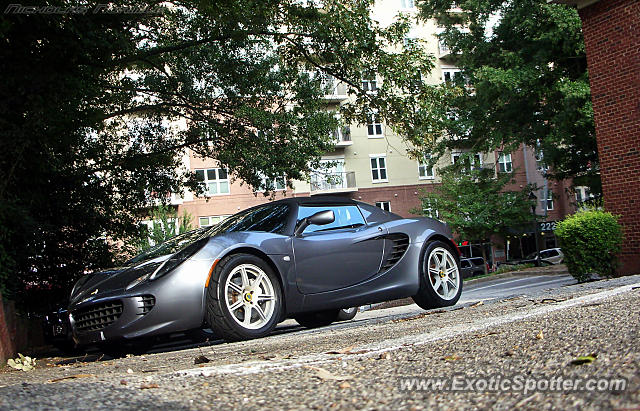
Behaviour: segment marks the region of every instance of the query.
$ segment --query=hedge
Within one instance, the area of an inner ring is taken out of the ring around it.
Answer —
[[[618,266],[617,255],[620,251],[623,239],[622,229],[615,215],[601,210],[580,211],[560,222],[555,230],[555,234],[565,255],[564,260],[571,275],[581,282],[589,280],[593,273],[606,277],[614,276]]]

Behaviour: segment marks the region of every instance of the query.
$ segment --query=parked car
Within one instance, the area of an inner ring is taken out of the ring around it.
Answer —
[[[547,249],[540,251],[540,259],[551,264],[561,264],[564,260],[564,254],[560,248],[550,248],[552,249]]]
[[[454,305],[459,299],[462,288],[457,247],[452,240],[451,230],[444,223],[428,218],[404,218],[371,205],[343,198],[317,196],[285,199],[247,209],[212,227],[202,228],[173,238],[130,260],[123,268],[85,275],[75,285],[71,294],[69,309],[74,341],[81,345],[96,344],[113,347],[115,341],[125,341],[209,327],[216,336],[231,341],[266,336],[281,321],[289,317],[306,327],[324,326],[341,319],[342,309],[412,296],[414,301],[425,309]]]
[[[485,274],[485,260],[481,257],[473,257],[469,258],[462,258],[460,261],[460,265],[463,278],[468,278],[473,276]],[[487,267],[487,273],[489,270],[488,265]]]
[[[560,248],[551,248],[551,249],[540,250],[540,256],[539,265],[546,265],[559,264],[563,263],[564,259],[564,254]],[[533,252],[528,255],[523,259],[515,260],[511,260],[507,262],[501,263],[508,265],[531,264],[537,264],[537,252]]]

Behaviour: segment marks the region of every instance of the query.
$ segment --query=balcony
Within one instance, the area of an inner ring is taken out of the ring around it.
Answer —
[[[351,137],[350,127],[348,126],[338,128],[332,133],[332,137],[335,142],[336,148],[343,148],[349,146],[353,144]]]
[[[448,46],[441,40],[439,42],[439,57],[442,59],[446,58],[451,57],[452,53]]]
[[[345,83],[339,81],[334,77],[330,75],[324,75],[321,82],[321,85],[323,89],[327,90],[327,93],[324,97],[324,99],[330,102],[339,102],[343,100],[347,99],[347,88]]]
[[[358,191],[356,183],[355,172],[351,171],[349,172],[338,172],[318,173],[311,175],[311,195],[353,192]]]

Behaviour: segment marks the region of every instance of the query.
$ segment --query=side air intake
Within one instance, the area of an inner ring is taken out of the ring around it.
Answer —
[[[409,238],[406,234],[391,234],[385,237],[385,254],[380,271],[386,271],[392,267],[402,258],[409,246]]]

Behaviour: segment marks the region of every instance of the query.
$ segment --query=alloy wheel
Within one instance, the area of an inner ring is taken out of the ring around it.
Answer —
[[[231,316],[238,324],[247,329],[259,329],[266,325],[271,319],[275,310],[276,300],[276,294],[272,283],[268,275],[258,266],[251,264],[241,264],[234,268],[227,278],[224,291],[226,304]]]
[[[460,284],[460,277],[458,267],[452,254],[446,248],[438,247],[432,250],[428,257],[427,264],[427,271],[429,280],[432,288],[443,300],[451,300],[457,295]]]

